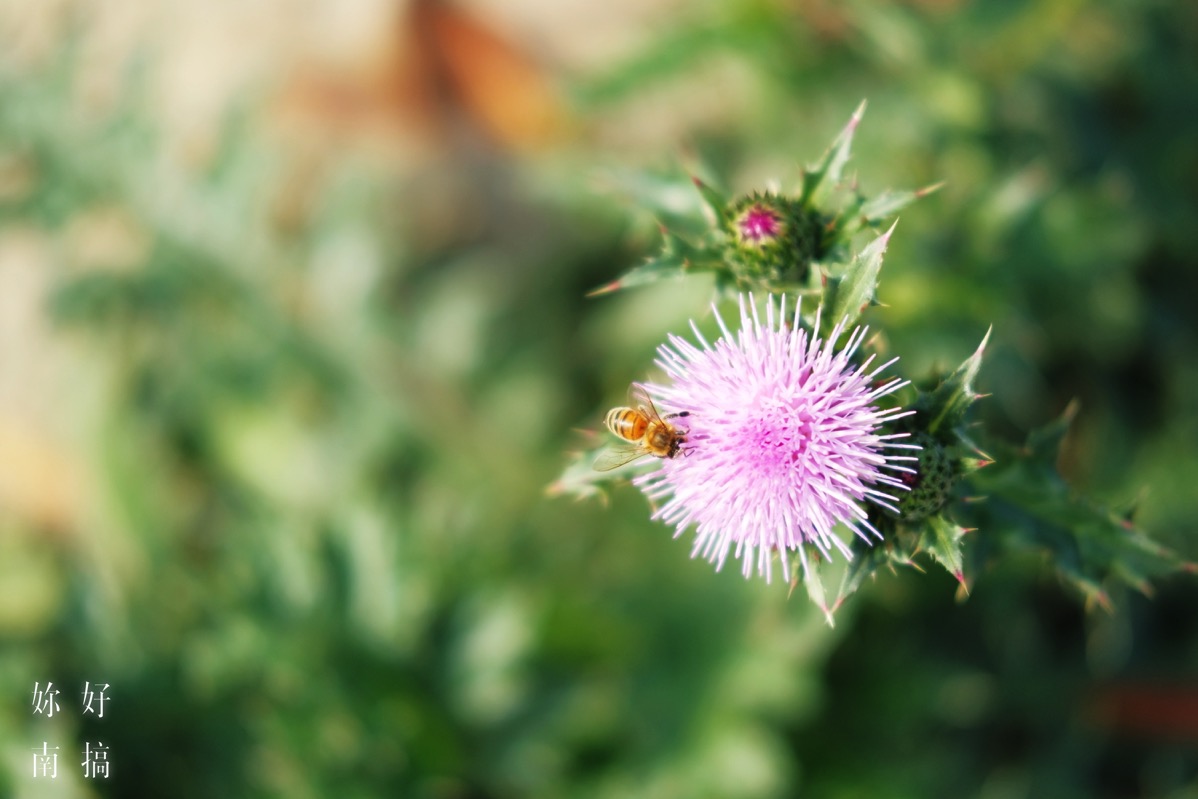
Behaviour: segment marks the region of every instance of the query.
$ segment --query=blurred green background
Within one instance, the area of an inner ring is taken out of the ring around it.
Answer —
[[[1139,522],[1167,545],[1198,559],[1198,325],[1198,4],[1149,0],[684,2],[273,0],[257,2],[0,2],[0,797],[958,797],[1198,797],[1198,587],[1191,576],[1161,581],[1153,598],[1116,593],[1116,612],[1088,611],[1039,558],[1007,559],[981,573],[964,603],[940,570],[883,577],[849,600],[832,630],[805,598],[693,561],[627,485],[605,505],[543,495],[580,439],[649,367],[655,345],[706,308],[709,284],[664,284],[588,301],[583,295],[653,251],[657,227],[636,196],[687,206],[698,199],[671,187],[690,164],[734,192],[794,179],[866,97],[852,165],[866,191],[947,183],[902,214],[871,317],[911,377],[962,360],[993,324],[979,413],[989,429],[1015,441],[1081,400],[1062,468],[1080,490],[1115,504],[1140,499]],[[32,779],[30,753],[44,741],[60,747],[58,780]],[[83,744],[109,745],[110,779],[82,779]],[[103,720],[81,714],[83,681],[111,684]],[[50,680],[63,691],[53,719],[32,713],[33,684]]]

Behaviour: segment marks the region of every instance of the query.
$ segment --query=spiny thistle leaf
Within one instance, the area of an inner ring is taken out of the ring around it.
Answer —
[[[870,200],[864,202],[859,211],[860,215],[867,224],[874,225],[897,213],[911,203],[936,191],[942,187],[944,183],[938,183],[915,191],[886,191]]]
[[[1048,551],[1060,578],[1084,594],[1089,603],[1110,606],[1104,586],[1114,581],[1146,593],[1151,579],[1193,567],[1173,552],[1157,543],[1123,516],[1074,493],[1056,467],[1059,449],[1076,409],[1072,404],[1060,418],[1030,435],[1026,447],[1003,447],[995,464],[972,475],[970,482],[989,496],[988,506],[1007,523],[995,525],[994,535],[1002,535],[1003,548]]]
[[[710,251],[693,245],[681,236],[662,228],[663,246],[661,253],[627,272],[616,280],[592,290],[586,296],[593,297],[636,286],[644,285],[665,279],[680,277],[690,271],[703,271],[720,268],[721,264],[719,260],[712,257]]]
[[[977,375],[991,331],[989,329],[975,352],[967,359],[934,390],[927,398],[926,410],[929,420],[927,429],[931,434],[944,436],[944,431],[952,430],[960,426],[969,407],[981,396],[973,391],[973,382]]]
[[[927,552],[963,585],[965,585],[963,570],[962,543],[966,530],[943,516],[938,514],[927,520],[920,538],[920,547]]]
[[[847,241],[858,232],[867,227],[876,227],[887,218],[894,215],[911,203],[939,189],[944,184],[940,183],[913,191],[886,191],[871,200],[853,189],[855,195],[839,211],[828,227],[828,240],[839,242]]]
[[[604,285],[596,288],[587,293],[586,297],[596,297],[623,289],[649,284],[663,279],[679,277],[684,274],[685,261],[664,254],[626,272],[619,278]]]
[[[850,156],[852,139],[864,113],[866,102],[862,101],[844,128],[820,161],[805,170],[802,178],[799,201],[805,207],[812,207],[821,190],[827,185],[834,185],[840,181],[844,167]]]
[[[886,233],[880,236],[857,255],[846,275],[839,280],[829,282],[826,301],[831,310],[828,320],[833,326],[843,320],[846,327],[854,324],[861,312],[873,299],[883,259],[889,239],[895,228],[896,222]]]

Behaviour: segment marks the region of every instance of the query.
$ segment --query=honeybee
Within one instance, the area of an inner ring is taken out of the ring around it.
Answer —
[[[629,394],[633,407],[617,407],[610,410],[605,417],[605,425],[609,431],[626,443],[604,450],[595,461],[594,468],[599,471],[609,471],[646,455],[662,458],[673,458],[679,453],[686,440],[686,433],[667,420],[687,416],[689,412],[669,414],[663,419],[645,389],[634,383]]]

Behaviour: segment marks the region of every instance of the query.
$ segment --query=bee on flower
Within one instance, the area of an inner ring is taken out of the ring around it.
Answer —
[[[623,443],[615,448],[604,450],[595,461],[594,468],[599,471],[608,471],[648,455],[653,455],[659,458],[674,458],[682,451],[686,440],[686,430],[678,426],[674,420],[689,416],[688,412],[668,414],[664,419],[643,386],[634,384],[630,392],[633,407],[623,406],[611,409],[605,418],[605,425],[611,433],[621,439]]]

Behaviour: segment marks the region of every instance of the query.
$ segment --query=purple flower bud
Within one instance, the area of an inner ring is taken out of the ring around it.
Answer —
[[[756,287],[775,292],[800,288],[810,275],[812,262],[824,256],[824,236],[825,220],[818,212],[805,208],[797,199],[770,193],[753,193],[736,200],[727,208],[725,230],[729,238],[723,256],[740,286],[748,288]]]

